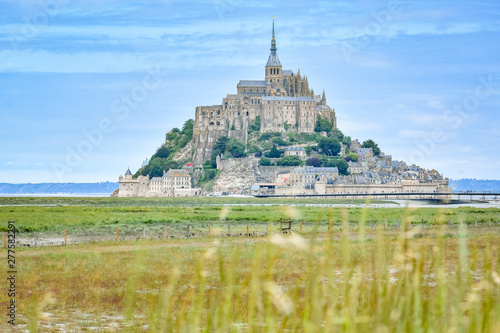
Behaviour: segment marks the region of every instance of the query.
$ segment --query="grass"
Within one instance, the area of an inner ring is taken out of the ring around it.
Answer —
[[[166,206],[90,204],[77,206],[20,206],[0,207],[0,220],[15,219],[17,227],[57,231],[70,226],[76,230],[92,223],[112,232],[118,224],[124,233],[142,233],[142,225],[148,225],[161,231],[160,219],[170,219],[169,226],[190,224],[202,229],[207,221],[214,221],[213,227],[224,231],[227,224],[242,226],[252,220],[255,227],[264,226],[263,222],[289,216],[307,221],[307,228],[303,234],[279,235],[271,227],[269,237],[205,237],[192,239],[144,240],[16,249],[18,275],[16,301],[18,305],[18,329],[43,332],[92,330],[105,331],[191,332],[195,331],[216,332],[264,331],[427,332],[496,332],[500,331],[500,236],[497,222],[500,218],[498,209],[390,208],[345,208],[290,206],[264,206],[176,205]],[[382,230],[386,217],[393,226],[396,220],[404,221],[399,229]],[[482,225],[478,228],[467,227],[467,222],[473,223],[475,217]],[[0,294],[0,304],[8,304],[7,292]],[[0,332],[12,329],[4,322],[0,322]],[[7,271],[6,260],[1,260],[0,269]],[[426,228],[420,229],[420,219],[425,219]],[[435,217],[439,225],[430,229]],[[446,226],[449,217],[454,224],[450,227]],[[491,215],[493,227],[486,225]],[[375,222],[375,229],[370,228],[372,218]]]
[[[277,222],[281,218],[292,217],[295,221],[302,220],[309,225],[319,219],[325,225],[331,219],[336,226],[340,226],[341,212],[340,208],[299,206],[236,206],[209,205],[200,207],[188,206],[131,206],[119,207],[97,206],[51,206],[47,207],[33,206],[8,206],[0,207],[0,221],[15,220],[19,232],[61,232],[65,229],[81,232],[90,229],[113,229],[117,226],[134,226],[142,230],[142,226],[160,228],[162,224],[172,228],[185,229],[187,224],[202,225],[205,229],[208,223],[219,223],[223,220],[225,224],[245,225],[249,223],[259,223],[263,225],[269,222]],[[421,208],[409,210],[405,221],[420,224],[423,218],[425,225],[434,224],[434,217],[439,224],[447,223],[448,219],[454,224],[460,224],[463,218],[464,223],[474,223],[476,217],[480,224],[489,223],[489,219],[494,223],[500,222],[500,211],[494,208],[482,209],[464,207],[456,209],[430,208]],[[357,221],[363,218],[369,221],[374,220],[375,224],[385,223],[386,218],[389,224],[395,225],[405,212],[405,208],[372,208],[367,211],[362,208],[345,208],[348,215],[348,220],[352,225],[357,225]],[[5,232],[8,224],[0,224],[0,231]]]
[[[175,331],[281,331],[286,330],[311,332],[328,331],[364,332],[368,331],[425,332],[430,331],[497,332],[500,328],[500,279],[498,250],[500,237],[494,228],[448,230],[444,227],[428,230],[418,238],[419,229],[395,231],[372,230],[313,233],[302,236],[274,236],[257,239],[226,239],[214,242],[210,239],[163,241],[143,241],[30,249],[19,250],[18,312],[25,315],[19,324],[31,325],[31,331],[53,331],[56,323],[65,323],[67,330],[77,330],[83,327],[98,327],[103,330],[136,331],[164,332]],[[5,305],[7,293],[1,293],[0,300]],[[444,237],[445,233],[452,233],[455,237]]]

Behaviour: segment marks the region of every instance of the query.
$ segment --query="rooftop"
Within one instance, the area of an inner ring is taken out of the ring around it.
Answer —
[[[249,87],[266,87],[266,81],[264,80],[240,80],[237,86],[240,87],[244,87],[242,86]]]

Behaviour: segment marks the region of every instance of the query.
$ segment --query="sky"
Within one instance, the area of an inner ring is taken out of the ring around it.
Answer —
[[[284,69],[300,70],[316,93],[326,92],[327,102],[336,111],[339,130],[359,141],[372,139],[395,160],[402,160],[438,171],[451,178],[500,179],[500,3],[496,1],[294,1],[216,0],[210,1],[0,0],[0,183],[77,182],[117,181],[129,166],[133,173],[165,141],[165,133],[194,117],[196,106],[220,104],[223,97],[236,92],[236,85],[240,79],[264,79],[264,69],[270,50],[272,15],[275,19],[278,54]]]

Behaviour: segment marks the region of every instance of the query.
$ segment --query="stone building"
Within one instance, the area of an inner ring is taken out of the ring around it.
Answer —
[[[310,89],[307,77],[301,76],[300,70],[296,73],[291,70],[283,70],[277,52],[274,24],[274,19],[273,24],[270,54],[266,64],[264,80],[241,80],[237,85],[237,93],[228,95],[222,99],[222,104],[209,106],[197,106],[193,130],[194,163],[200,163],[210,158],[211,152],[214,144],[219,137],[226,136],[246,142],[249,127],[259,117],[261,125],[261,132],[271,131],[282,132],[289,130],[307,133],[313,132],[318,117],[326,119],[333,123],[335,129],[337,125],[335,111],[327,105],[325,91],[320,95],[315,95],[314,90]]]
[[[186,169],[171,169],[164,173],[162,177],[154,177],[150,179],[146,176],[139,176],[134,179],[129,169],[125,172],[125,177],[119,176],[119,186],[118,197],[173,197],[196,196],[200,196],[200,188],[192,188],[191,175]]]
[[[301,160],[305,160],[307,156],[306,151],[306,149],[302,147],[298,147],[293,146],[289,147],[286,147],[284,150],[284,156],[298,156]]]
[[[131,197],[146,196],[148,191],[149,183],[149,178],[146,176],[140,176],[134,179],[132,174],[129,168],[128,168],[124,176],[119,176],[119,188],[118,197]]]

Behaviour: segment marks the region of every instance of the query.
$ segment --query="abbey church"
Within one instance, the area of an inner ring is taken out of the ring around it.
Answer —
[[[248,127],[259,117],[261,125],[261,132],[282,132],[286,130],[294,130],[301,133],[313,133],[318,117],[329,120],[337,129],[335,111],[327,105],[325,91],[320,95],[315,95],[314,90],[309,88],[308,79],[300,75],[300,69],[296,74],[291,70],[283,70],[278,55],[273,21],[270,55],[265,67],[265,80],[241,80],[237,85],[237,94],[229,94],[222,99],[222,105],[202,106],[197,106],[196,111],[193,135],[195,149],[193,159],[195,163],[201,163],[210,158],[213,146],[219,137],[225,136],[247,142]]]

